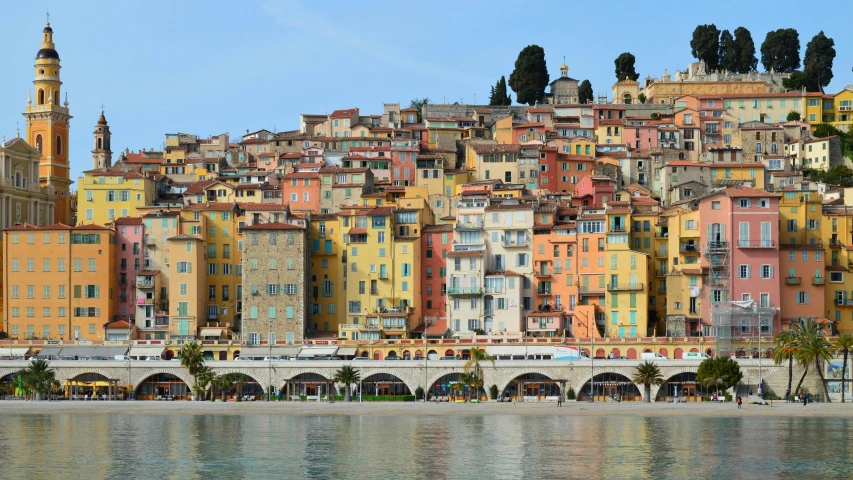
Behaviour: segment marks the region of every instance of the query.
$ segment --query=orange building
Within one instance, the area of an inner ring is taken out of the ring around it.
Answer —
[[[825,268],[826,252],[824,247],[821,243],[809,244],[779,243],[779,263],[781,282],[781,329],[788,329],[798,318],[802,318],[825,315],[826,309],[826,279]]]
[[[51,194],[56,196],[54,218],[57,223],[65,224],[70,223],[70,175],[68,153],[68,133],[70,116],[67,99],[61,106],[60,60],[53,41],[53,31],[48,22],[43,31],[43,40],[35,60],[35,77],[34,81],[35,103],[30,96],[24,115],[26,119],[26,142],[38,149],[41,154],[39,169],[40,184],[44,187],[52,187]]]
[[[71,227],[59,224],[42,227],[24,224],[3,230],[4,257],[9,267],[5,269],[4,295],[6,299],[8,331],[13,339],[78,340],[101,340],[105,338],[105,328],[115,310],[116,296],[112,286],[116,275],[115,230],[95,225]]]

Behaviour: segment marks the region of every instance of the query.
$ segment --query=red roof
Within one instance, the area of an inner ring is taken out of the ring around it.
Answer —
[[[753,197],[779,197],[779,195],[777,194],[745,186],[739,186],[737,187],[731,187],[726,189],[725,192],[728,196],[732,198]]]
[[[348,233],[348,235],[353,235],[366,234],[368,229],[364,228],[352,228]]]
[[[706,163],[693,162],[686,160],[669,160],[666,165],[668,166],[703,167],[707,167],[710,166]]]
[[[442,319],[437,321],[427,329],[426,334],[429,335],[443,335],[447,330],[447,323],[446,319]]]
[[[238,205],[243,209],[247,211],[283,211],[287,209],[287,205],[279,203],[256,203],[249,202],[245,203],[239,203]]]
[[[336,110],[331,113],[330,118],[350,117],[358,113],[358,108],[354,108],[352,109]]]

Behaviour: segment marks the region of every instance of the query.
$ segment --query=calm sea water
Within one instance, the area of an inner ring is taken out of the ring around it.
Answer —
[[[481,478],[543,479],[548,478],[718,478],[853,478],[853,420],[820,418],[694,418],[490,416],[434,417],[207,415],[0,415],[0,475],[6,479],[78,478],[93,479],[182,478],[332,478],[336,479]]]

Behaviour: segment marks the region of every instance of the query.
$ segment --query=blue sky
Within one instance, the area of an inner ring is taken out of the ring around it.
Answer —
[[[71,145],[73,179],[91,166],[91,134],[103,103],[113,134],[113,150],[160,148],[167,132],[181,131],[205,136],[229,131],[234,139],[247,129],[275,128],[279,131],[298,128],[298,113],[327,113],[339,108],[361,107],[363,113],[381,113],[383,101],[406,103],[414,97],[428,97],[433,102],[487,102],[490,87],[502,74],[508,77],[520,49],[534,43],[544,47],[551,77],[556,78],[565,54],[572,78],[590,79],[596,92],[608,92],[615,79],[613,60],[625,50],[635,54],[640,77],[685,68],[692,58],[688,41],[698,23],[715,23],[720,29],[744,26],[751,31],[758,50],[768,30],[794,27],[800,32],[802,57],[810,38],[822,29],[836,41],[835,76],[827,91],[836,92],[853,81],[853,32],[845,15],[831,14],[851,11],[849,1],[822,2],[819,14],[803,14],[801,2],[708,2],[706,7],[695,2],[644,3],[628,2],[528,3],[493,1],[459,1],[399,2],[305,2],[278,0],[179,2],[10,2],[0,15],[0,41],[4,46],[4,67],[0,82],[0,134],[12,137],[24,109],[47,7],[62,61],[62,76],[72,112]]]

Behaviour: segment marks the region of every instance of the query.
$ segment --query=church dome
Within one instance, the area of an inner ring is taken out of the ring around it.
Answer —
[[[50,48],[41,48],[37,54],[36,59],[52,59],[59,60],[58,52],[54,49]]]

